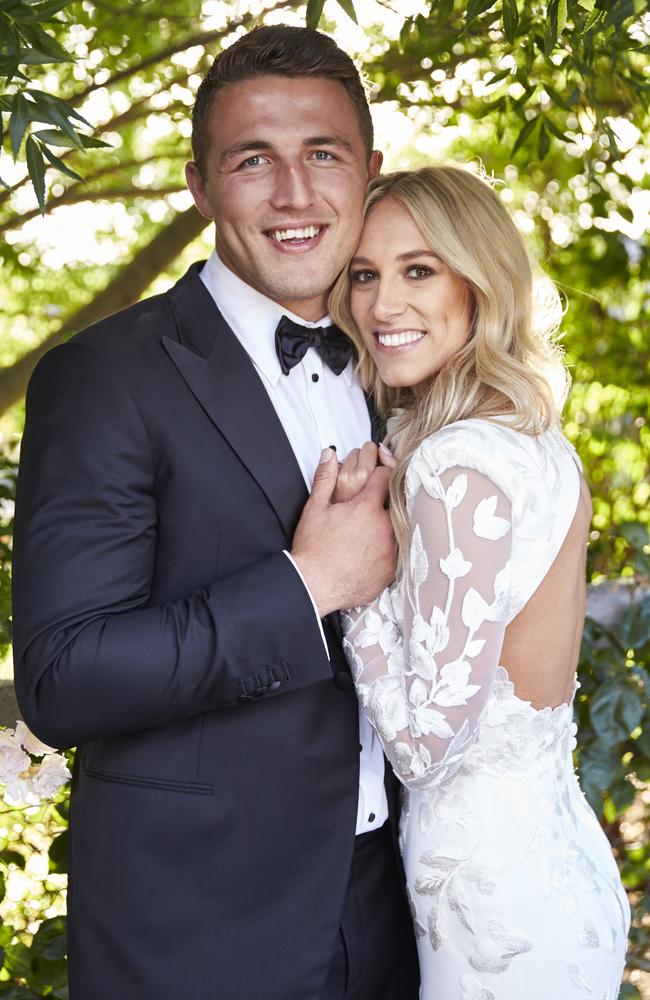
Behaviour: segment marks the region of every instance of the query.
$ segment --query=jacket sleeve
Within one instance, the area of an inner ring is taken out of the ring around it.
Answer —
[[[151,607],[150,590],[155,563],[157,530],[156,470],[146,425],[123,377],[98,353],[83,343],[73,342],[52,350],[39,364],[30,382],[17,497],[14,552],[14,641],[16,689],[21,709],[30,728],[49,745],[62,747],[171,722],[211,709],[243,705],[255,697],[275,697],[331,677],[331,671],[310,597],[289,559],[280,551],[180,599]]]
[[[510,587],[511,503],[498,485],[475,468],[453,467],[438,475],[431,473],[416,491],[410,511],[412,535],[409,555],[401,584],[388,589],[376,603],[344,615],[345,645],[359,696],[398,778],[408,787],[421,789],[439,784],[456,772],[474,741],[496,673],[504,636]]]

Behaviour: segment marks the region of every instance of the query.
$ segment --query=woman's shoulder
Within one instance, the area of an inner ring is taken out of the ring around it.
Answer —
[[[406,493],[411,496],[432,475],[438,477],[451,468],[474,469],[492,481],[512,500],[544,490],[548,484],[544,470],[557,465],[562,452],[568,455],[568,445],[558,428],[535,435],[520,431],[510,424],[507,417],[499,418],[470,418],[452,423],[434,432],[421,442],[411,458],[406,478]]]

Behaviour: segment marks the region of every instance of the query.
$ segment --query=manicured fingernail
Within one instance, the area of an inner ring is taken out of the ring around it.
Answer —
[[[383,442],[379,444],[379,449],[385,454],[390,457],[392,457],[392,453],[388,447],[383,443]]]
[[[324,463],[330,460],[334,452],[332,448],[325,448],[322,452],[320,458],[320,464]]]

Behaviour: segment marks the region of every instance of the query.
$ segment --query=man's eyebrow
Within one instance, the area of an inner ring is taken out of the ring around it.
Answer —
[[[223,150],[219,159],[220,166],[233,157],[246,153],[253,154],[257,152],[273,149],[273,144],[265,140],[252,138],[232,145]],[[350,153],[354,152],[352,144],[346,139],[338,135],[321,135],[309,137],[303,141],[303,145],[308,148],[326,146],[332,146],[344,149]]]
[[[319,146],[333,146],[342,148],[351,153],[355,152],[354,151],[352,144],[346,139],[338,135],[320,135],[307,138],[303,144],[310,147]]]
[[[220,166],[229,159],[233,157],[247,152],[252,153],[262,150],[268,150],[272,148],[272,144],[267,141],[255,139],[250,139],[230,146],[223,150],[219,159]]]

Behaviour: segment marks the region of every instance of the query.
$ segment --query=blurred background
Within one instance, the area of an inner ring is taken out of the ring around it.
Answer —
[[[650,844],[648,835],[650,758],[648,687],[650,656],[650,426],[650,365],[648,239],[650,212],[649,67],[650,9],[644,0],[308,0],[259,3],[233,0],[0,0],[0,578],[0,724],[13,726],[17,717],[11,686],[11,533],[16,466],[24,414],[23,397],[30,373],[43,352],[97,319],[171,285],[192,261],[207,257],[212,243],[184,185],[194,94],[215,54],[258,23],[310,24],[330,33],[362,66],[371,88],[377,147],[385,152],[385,170],[451,161],[482,167],[491,176],[544,273],[556,282],[566,304],[561,336],[574,383],[565,413],[565,431],[582,458],[595,502],[589,553],[590,604],[580,666],[578,766],[586,795],[600,817],[619,862],[634,910],[627,978],[620,996],[650,998]],[[65,857],[68,802],[65,792],[53,803],[28,807],[0,801],[0,998],[65,997]]]

